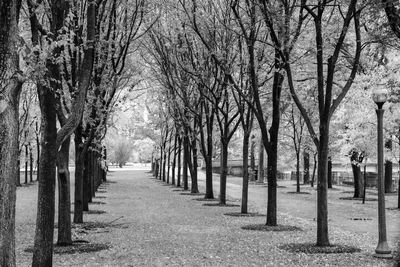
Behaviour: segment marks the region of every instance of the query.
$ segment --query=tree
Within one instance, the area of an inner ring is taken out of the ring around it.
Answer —
[[[359,21],[360,11],[356,9],[357,0],[353,0],[348,3],[347,12],[342,15],[338,13],[337,6],[330,7],[327,1],[319,2],[315,5],[308,5],[304,0],[301,6],[313,20],[315,28],[315,42],[316,50],[315,54],[317,67],[315,77],[317,81],[318,99],[318,108],[319,120],[318,127],[319,131],[318,136],[304,107],[304,102],[298,97],[293,80],[291,65],[287,58],[287,52],[283,49],[280,50],[280,54],[284,62],[284,66],[288,78],[288,82],[291,94],[305,121],[311,136],[318,150],[318,162],[317,225],[317,246],[329,246],[328,225],[327,188],[327,168],[330,121],[333,114],[349,90],[353,82],[357,72],[361,51],[361,37]],[[354,21],[355,45],[354,57],[350,65],[350,74],[344,80],[344,85],[336,85],[334,77],[338,74],[341,52],[347,43],[345,43],[350,27],[351,21]],[[323,34],[324,30],[332,17],[325,14],[328,12],[336,12],[330,14],[337,14],[337,23],[341,19],[342,26],[334,32],[338,32],[338,38],[330,44],[333,48],[333,51],[329,51],[324,45]],[[281,48],[281,43],[276,35],[273,39],[275,44]],[[339,93],[335,94],[334,87],[338,87]],[[325,52],[329,53],[328,57],[323,53]]]
[[[394,0],[382,0],[387,18],[388,18],[389,24],[394,34],[399,38],[400,38],[400,16],[398,4],[398,1]],[[396,8],[396,4],[397,2],[397,6]]]
[[[257,39],[257,31],[253,28],[257,25],[254,22],[256,18],[254,10],[257,1],[246,1],[246,6],[248,10],[253,10],[250,14],[253,22],[249,32],[246,31],[245,23],[239,24],[248,47],[249,75],[251,83],[251,91],[254,104],[252,109],[260,127],[264,147],[267,153],[268,200],[266,225],[277,226],[277,182],[278,142],[279,130],[281,115],[281,96],[284,79],[283,71],[284,65],[284,60],[281,53],[282,48],[285,52],[286,57],[289,58],[291,51],[299,36],[303,21],[302,9],[298,9],[295,1],[291,2],[285,1],[263,1],[258,1],[264,24],[258,27],[265,28],[266,32]],[[272,110],[270,127],[268,128],[266,118],[265,109],[261,101],[261,87],[270,80],[272,81],[268,84],[271,88],[269,101]],[[266,78],[262,79],[258,65],[266,65],[271,68],[264,74]],[[271,54],[270,64],[257,62],[266,57],[267,51]],[[267,41],[268,34],[272,40],[271,51],[268,51],[264,46]],[[291,22],[296,13],[299,13],[299,19],[293,28]],[[238,13],[238,0],[232,3],[232,8]],[[259,38],[261,40],[259,49],[255,46]]]
[[[90,0],[87,6],[87,47],[85,48],[82,63],[82,71],[79,76],[79,85],[76,96],[72,105],[72,111],[62,128],[58,132],[56,125],[57,96],[56,94],[62,90],[61,83],[60,69],[57,60],[61,59],[62,41],[52,47],[45,47],[50,51],[45,63],[44,79],[37,82],[42,127],[43,131],[42,140],[41,160],[39,166],[38,206],[33,259],[32,266],[51,266],[52,262],[55,200],[54,201],[55,189],[55,182],[54,178],[56,174],[56,162],[58,149],[68,138],[73,132],[80,122],[84,108],[86,94],[90,81],[92,72],[94,47],[96,7],[96,1]],[[40,24],[36,13],[38,4],[33,1],[28,1],[32,36],[31,38],[33,47],[35,47],[33,64],[38,64],[40,59],[39,54],[41,49],[45,49],[40,41],[39,34],[51,36],[49,40],[54,44],[61,39],[60,31],[64,23],[64,19],[67,15],[69,11],[69,3],[65,1],[53,1],[49,3],[50,10],[49,17],[49,30],[47,30]],[[65,173],[65,170],[60,171]]]
[[[120,138],[118,139],[117,139],[116,143],[110,147],[109,148],[112,154],[111,158],[112,162],[114,162],[121,168],[123,167],[130,158],[132,153],[132,148],[131,144],[129,140],[125,138]]]
[[[89,177],[85,175],[84,171],[87,160],[88,153],[90,149],[96,150],[101,147],[101,143],[107,131],[107,122],[112,111],[121,99],[118,99],[120,90],[125,89],[132,90],[138,83],[131,77],[135,77],[135,70],[134,65],[127,60],[130,50],[131,44],[143,35],[141,30],[144,17],[144,0],[126,1],[120,1],[112,0],[99,3],[98,19],[95,27],[96,33],[96,43],[100,44],[94,52],[94,67],[92,83],[93,90],[89,91],[88,102],[80,124],[76,127],[75,136],[75,192],[74,223],[83,223],[83,209],[88,207],[87,201],[89,200],[84,192],[87,187],[84,182],[87,184]]]
[[[365,152],[361,151],[362,152],[355,150],[357,149],[352,149],[349,154],[350,159],[353,173],[354,183],[354,198],[362,198],[363,196],[363,187],[364,185],[363,180],[361,174],[361,168],[360,168],[363,161]]]
[[[16,266],[15,259],[15,216],[16,186],[15,182],[19,174],[17,163],[18,157],[18,145],[19,97],[24,79],[19,69],[18,48],[18,28],[19,10],[21,6],[21,1],[15,0],[0,1],[0,106],[0,208],[0,265],[5,266]]]
[[[303,132],[305,123],[301,115],[295,107],[294,103],[291,104],[287,116],[287,125],[289,125],[292,131],[289,136],[292,141],[292,148],[294,148],[296,159],[296,192],[300,194],[300,156],[302,148],[303,142]],[[306,176],[304,172],[304,176]],[[304,178],[304,182],[306,179]]]

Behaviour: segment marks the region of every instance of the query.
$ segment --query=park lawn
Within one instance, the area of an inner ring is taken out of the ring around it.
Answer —
[[[105,249],[94,253],[54,254],[54,266],[247,266],[251,265],[260,266],[393,266],[396,261],[377,259],[372,256],[377,240],[376,235],[369,230],[370,225],[363,230],[365,224],[372,224],[371,220],[361,221],[344,220],[339,224],[333,219],[330,228],[331,243],[350,250],[355,247],[360,252],[348,253],[316,254],[304,252],[292,252],[303,247],[311,248],[316,238],[316,223],[312,216],[313,191],[304,187],[304,190],[312,191],[310,195],[299,195],[286,193],[294,190],[293,181],[287,182],[286,188],[279,188],[278,222],[282,226],[294,226],[282,231],[259,231],[242,229],[265,224],[265,216],[243,217],[233,217],[225,214],[238,212],[240,202],[237,196],[237,185],[241,180],[234,178],[228,181],[229,207],[205,206],[213,201],[198,201],[203,196],[187,194],[176,188],[154,179],[146,171],[122,170],[111,172],[108,177],[110,182],[102,185],[90,207],[93,214],[85,214],[84,221],[94,223],[85,228],[78,226],[73,229],[74,239],[85,240],[92,244],[103,245]],[[16,227],[17,266],[30,266],[32,253],[24,251],[33,245],[35,223],[37,184],[18,188]],[[333,190],[329,200],[334,215],[340,207],[349,207],[342,210],[343,218],[359,216],[354,213],[355,208],[369,217],[374,204],[372,200],[364,206],[347,200],[341,200],[340,196],[349,194],[341,190]],[[250,188],[250,211],[254,212],[265,213],[265,203],[261,196],[266,189],[252,184]],[[398,211],[390,210],[388,214],[388,222],[392,222],[392,217],[398,218]],[[389,242],[393,249],[396,244],[396,240],[390,237]],[[302,212],[303,204],[311,207]],[[204,190],[200,180],[200,189]]]

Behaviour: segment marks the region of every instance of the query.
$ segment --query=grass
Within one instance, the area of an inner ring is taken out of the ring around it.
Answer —
[[[73,240],[84,240],[88,242],[75,242],[73,246],[63,247],[55,246],[53,266],[248,266],[361,266],[392,266],[396,261],[376,259],[372,256],[376,245],[376,201],[371,201],[363,205],[354,205],[354,201],[344,201],[338,198],[344,195],[338,191],[329,192],[329,235],[332,246],[322,248],[315,246],[316,225],[316,194],[315,190],[307,190],[312,194],[302,195],[286,193],[296,190],[290,181],[285,183],[278,181],[282,189],[278,191],[277,226],[265,226],[267,188],[260,186],[249,187],[249,206],[250,214],[241,214],[236,201],[240,199],[241,179],[228,180],[227,193],[228,205],[219,205],[218,199],[208,200],[202,198],[184,197],[168,188],[143,171],[116,171],[109,175],[110,182],[107,187],[107,203],[101,206],[103,212],[84,213],[84,224],[73,224]],[[32,259],[32,252],[25,249],[33,246],[36,212],[36,202],[37,186],[18,188],[17,206],[16,245],[17,266],[29,266]],[[399,259],[398,249],[393,244],[400,216],[399,210],[387,210],[388,235],[390,246],[395,251],[394,256]],[[387,207],[391,209],[396,203],[396,196],[388,196]],[[199,189],[204,192],[204,181],[200,176]],[[372,220],[357,220],[361,218],[372,218]],[[229,207],[229,209],[212,208],[217,207]],[[216,196],[218,187],[214,185]]]

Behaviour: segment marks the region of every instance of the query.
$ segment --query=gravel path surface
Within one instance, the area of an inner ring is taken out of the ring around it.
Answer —
[[[84,221],[106,223],[106,227],[93,228],[84,230],[74,229],[74,238],[86,240],[93,243],[110,245],[109,249],[90,253],[54,254],[54,266],[394,266],[395,262],[373,258],[372,254],[376,245],[376,237],[373,233],[353,231],[349,228],[344,229],[335,225],[330,228],[331,243],[356,247],[362,250],[356,253],[320,254],[293,253],[284,248],[289,244],[306,244],[315,242],[316,225],[315,221],[283,211],[278,213],[278,221],[284,226],[296,226],[302,228],[292,231],[259,231],[243,230],[242,227],[256,224],[261,225],[265,223],[265,217],[231,217],[223,214],[240,211],[239,207],[204,206],[207,202],[196,200],[203,196],[185,194],[180,190],[153,178],[144,171],[123,170],[111,172],[108,178],[110,182],[102,185],[101,193],[97,193],[94,201],[98,202],[90,205],[91,210],[106,211],[102,214],[85,214]],[[18,189],[17,212],[17,266],[30,266],[32,254],[23,251],[33,243],[37,185]],[[228,187],[229,204],[240,204],[234,194],[240,187],[230,179]],[[266,206],[263,199],[256,200],[257,192],[251,198],[251,211],[265,212],[262,207]],[[288,198],[295,200],[305,196],[287,194]],[[257,186],[252,186],[251,192],[264,189],[252,189]],[[303,207],[297,206],[298,211]]]

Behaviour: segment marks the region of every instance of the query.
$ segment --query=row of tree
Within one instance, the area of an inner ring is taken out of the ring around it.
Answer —
[[[83,210],[89,209],[87,204],[104,176],[106,152],[102,143],[107,130],[107,119],[118,99],[118,93],[121,89],[134,87],[137,83],[134,79],[132,64],[128,56],[132,49],[132,44],[136,43],[150,23],[145,20],[145,15],[150,8],[151,4],[142,0],[53,0],[49,1],[33,0],[7,0],[0,3],[0,122],[1,130],[0,143],[0,266],[15,266],[15,223],[16,181],[19,177],[19,117],[24,118],[25,114],[19,115],[20,94],[29,91],[33,95],[31,101],[26,102],[24,97],[22,110],[28,112],[28,108],[34,98],[38,99],[38,114],[30,114],[40,125],[40,138],[38,176],[38,205],[32,266],[52,266],[55,205],[55,185],[57,176],[59,194],[58,245],[72,245],[69,157],[71,136],[74,135],[75,155],[75,199],[73,221],[78,224],[83,222]],[[26,125],[23,120],[20,128],[27,130]]]
[[[295,144],[301,144],[305,127],[308,131],[306,143],[309,151],[315,151],[317,158],[317,246],[329,246],[327,197],[328,189],[328,160],[333,141],[351,143],[358,153],[366,153],[366,147],[360,148],[351,138],[331,138],[332,119],[339,120],[335,113],[353,86],[365,94],[376,85],[375,79],[386,80],[395,93],[395,83],[389,75],[382,75],[376,70],[383,68],[390,73],[388,54],[384,53],[385,61],[376,61],[383,48],[387,50],[398,47],[398,40],[390,29],[398,30],[399,8],[396,1],[382,1],[379,5],[369,1],[262,1],[251,0],[245,1],[226,0],[212,1],[165,1],[163,15],[149,33],[148,48],[144,58],[160,86],[157,106],[160,122],[161,137],[158,145],[159,163],[155,168],[164,180],[169,181],[169,162],[172,154],[172,182],[175,183],[174,164],[178,164],[177,185],[180,185],[180,151],[183,150],[182,174],[183,186],[187,190],[187,171],[191,174],[191,193],[198,192],[197,181],[197,172],[198,147],[205,163],[206,173],[206,198],[213,198],[212,183],[213,134],[217,131],[220,144],[220,183],[219,198],[220,204],[226,204],[226,181],[229,143],[239,127],[243,135],[243,198],[242,212],[247,212],[248,164],[249,140],[256,121],[267,156],[268,201],[266,225],[277,226],[277,164],[281,138],[279,133],[283,113],[288,114],[294,128],[291,136]],[[356,78],[374,75],[368,85]],[[349,120],[342,128],[347,133],[346,128],[357,123]],[[301,149],[299,145],[296,149],[298,163]],[[354,163],[359,163],[349,155]]]

